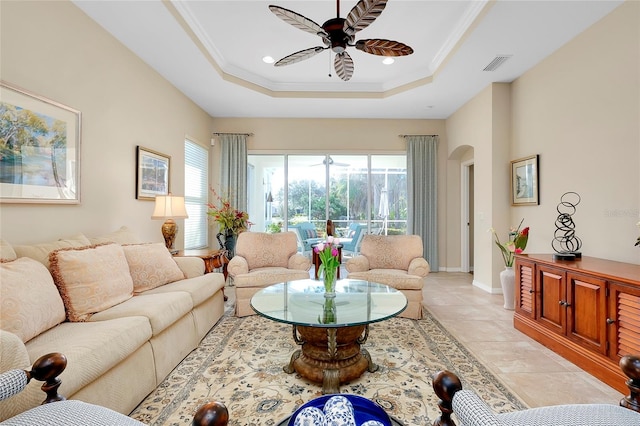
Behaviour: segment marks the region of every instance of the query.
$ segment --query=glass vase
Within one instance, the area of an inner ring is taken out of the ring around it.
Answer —
[[[336,269],[330,270],[325,270],[323,276],[324,285],[325,291],[325,297],[335,297],[335,293],[337,278]]]

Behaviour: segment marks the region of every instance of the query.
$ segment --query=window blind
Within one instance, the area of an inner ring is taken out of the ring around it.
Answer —
[[[204,248],[208,246],[208,234],[207,229],[208,225],[207,216],[208,188],[208,150],[200,145],[189,140],[185,140],[185,204],[189,218],[185,220],[184,228],[185,249],[193,249]]]

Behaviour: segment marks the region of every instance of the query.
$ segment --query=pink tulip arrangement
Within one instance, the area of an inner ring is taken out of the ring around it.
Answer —
[[[339,239],[329,236],[326,243],[320,242],[314,249],[315,253],[317,253],[320,259],[321,263],[318,273],[323,275],[325,284],[325,291],[331,291],[331,289],[327,289],[327,285],[332,285],[335,281],[337,270],[340,266],[338,248],[335,246],[339,244]]]

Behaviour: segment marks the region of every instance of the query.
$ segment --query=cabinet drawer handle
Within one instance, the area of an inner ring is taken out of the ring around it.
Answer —
[[[533,289],[529,289],[529,291],[527,291],[531,294],[535,292],[534,291]]]
[[[606,321],[606,323],[610,325],[615,323],[616,321],[610,318],[607,318]]]

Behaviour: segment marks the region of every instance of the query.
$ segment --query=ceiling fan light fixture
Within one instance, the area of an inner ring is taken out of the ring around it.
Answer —
[[[269,56],[264,56],[262,59],[263,62],[269,64],[271,64],[275,62],[275,59],[273,57]]]
[[[382,62],[382,63],[386,65],[390,65],[394,63],[396,61],[391,57],[385,57]]]
[[[340,1],[336,0],[337,12],[337,17],[328,20],[321,26],[314,21],[294,11],[274,5],[269,5],[269,10],[285,22],[303,31],[320,36],[325,46],[317,46],[293,53],[275,62],[274,66],[280,66],[289,65],[309,58],[325,50],[329,49],[335,53],[334,68],[338,76],[344,81],[349,81],[353,74],[354,65],[351,56],[346,52],[347,47],[352,47],[369,54],[387,57],[383,63],[388,65],[394,62],[391,56],[405,56],[413,53],[413,49],[406,44],[392,40],[380,39],[355,40],[355,34],[375,21],[384,9],[388,0],[360,0],[351,10],[345,19],[340,17]]]

